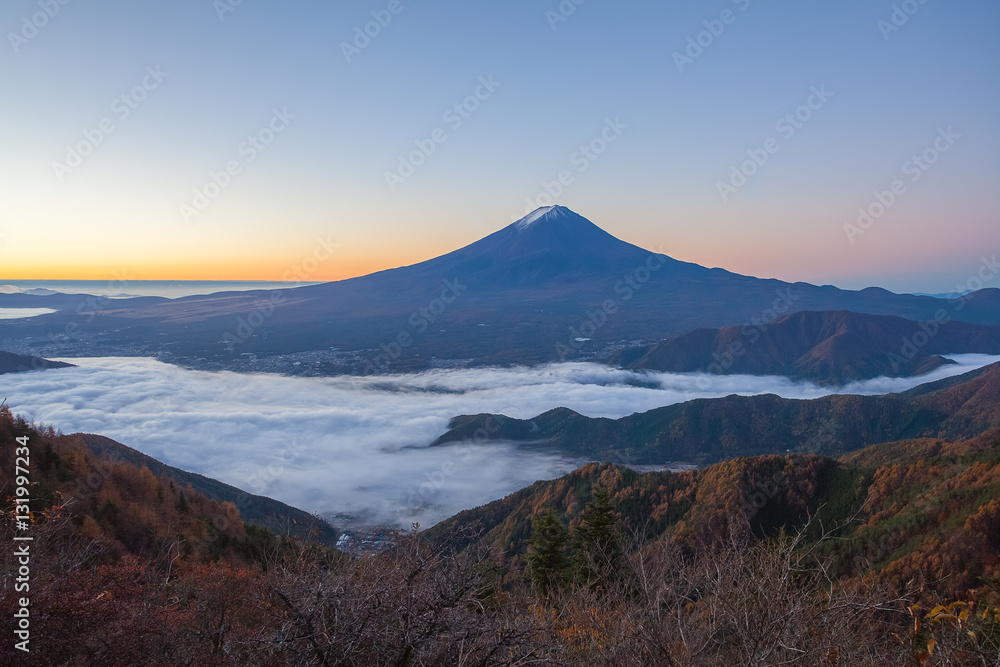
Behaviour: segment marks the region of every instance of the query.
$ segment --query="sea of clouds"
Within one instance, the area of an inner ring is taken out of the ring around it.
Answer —
[[[588,416],[615,418],[695,398],[772,393],[791,398],[813,398],[833,393],[878,394],[899,391],[998,361],[1000,357],[984,355],[955,355],[956,365],[945,366],[918,378],[900,379],[880,378],[834,389],[773,377],[632,372],[589,363],[560,363],[531,368],[440,370],[393,376],[310,378],[188,370],[146,358],[65,359],[79,367],[0,376],[0,391],[14,412],[67,433],[86,432],[106,435],[173,466],[207,475],[253,493],[266,495],[311,512],[363,524],[387,522],[405,527],[415,521],[426,527],[458,511],[498,499],[537,480],[554,478],[577,467],[583,461],[503,443],[482,442],[430,448],[429,443],[446,431],[448,420],[458,414],[497,413],[525,419],[561,405]]]

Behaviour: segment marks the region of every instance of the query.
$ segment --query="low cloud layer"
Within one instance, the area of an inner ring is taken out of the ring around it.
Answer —
[[[535,368],[440,370],[408,375],[372,377],[299,378],[270,375],[193,371],[143,358],[70,359],[80,367],[1,376],[0,387],[12,410],[68,433],[81,431],[106,435],[169,464],[213,477],[248,491],[272,497],[308,511],[363,522],[385,521],[405,526],[415,521],[426,527],[458,511],[494,500],[540,479],[552,478],[576,468],[581,461],[501,443],[479,443],[430,449],[426,446],[444,431],[452,415],[490,412],[526,419],[561,405],[589,416],[615,418],[694,398],[772,393],[791,398],[813,398],[833,393],[877,394],[908,389],[921,383],[961,373],[1000,359],[985,355],[956,355],[959,365],[944,366],[918,379],[878,379],[857,383],[838,390],[772,377],[632,372],[586,363],[554,364]]]
[[[0,319],[13,319],[28,318],[51,313],[56,312],[56,310],[47,308],[0,308]]]

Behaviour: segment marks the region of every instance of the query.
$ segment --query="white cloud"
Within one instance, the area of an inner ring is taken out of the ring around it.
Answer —
[[[452,415],[490,412],[526,419],[563,405],[588,416],[618,417],[698,397],[767,393],[796,398],[812,398],[832,393],[830,389],[773,377],[640,373],[586,363],[554,364],[535,368],[440,370],[408,375],[370,377],[296,378],[271,375],[191,371],[145,358],[68,359],[81,367],[1,376],[2,391],[14,411],[67,432],[91,432],[109,436],[169,464],[213,477],[252,492],[267,495],[314,513],[345,514],[406,525],[417,520],[425,527],[462,509],[489,502],[540,479],[553,478],[576,467],[580,462],[499,442],[428,449],[427,445],[444,431]],[[943,367],[918,379],[877,379],[849,386],[840,393],[879,393],[902,390],[999,360],[985,355],[959,355],[960,364]]]
[[[56,312],[56,310],[47,308],[0,308],[0,319],[13,319],[28,318]]]

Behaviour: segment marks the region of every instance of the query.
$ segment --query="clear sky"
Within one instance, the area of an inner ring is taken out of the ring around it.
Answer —
[[[4,92],[0,113],[0,279],[105,279],[124,273],[134,279],[338,279],[431,258],[491,233],[546,199],[543,182],[559,184],[558,201],[623,239],[681,259],[749,274],[856,288],[876,284],[898,291],[948,292],[1000,249],[997,212],[1000,201],[1000,4],[987,0],[889,0],[562,1],[384,0],[338,2],[243,0],[6,0],[0,8],[0,77]],[[880,212],[879,191],[886,211],[856,230],[859,206]],[[910,161],[926,151],[933,164]]]

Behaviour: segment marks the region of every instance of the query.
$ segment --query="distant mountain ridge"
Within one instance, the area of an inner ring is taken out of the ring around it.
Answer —
[[[72,367],[73,364],[45,359],[30,355],[21,355],[0,351],[0,374],[25,372],[33,370],[40,370],[48,368],[61,368]]]
[[[608,362],[625,368],[678,372],[705,372],[721,374],[777,375],[831,385],[879,377],[907,377],[922,374],[949,362],[940,355],[968,353],[1000,354],[1000,327],[973,325],[952,320],[919,322],[898,317],[862,314],[845,311],[803,311],[780,317],[766,325],[701,329],[659,343],[620,350]]]
[[[87,355],[139,349],[172,360],[232,361],[244,353],[272,355],[321,350],[354,353],[324,366],[327,373],[419,370],[433,365],[434,359],[462,360],[471,364],[533,364],[564,359],[606,357],[611,345],[657,341],[697,329],[731,326],[762,318],[780,298],[790,302],[784,314],[805,310],[839,310],[929,320],[943,307],[965,323],[1000,325],[1000,289],[983,289],[965,297],[961,310],[940,299],[893,293],[875,287],[857,291],[744,276],[679,260],[623,242],[565,206],[545,207],[469,245],[420,263],[335,282],[283,290],[223,293],[170,300],[125,300],[103,304],[94,318],[87,320]],[[43,346],[51,333],[79,320],[80,314],[68,309],[23,321],[0,322],[0,336]],[[47,297],[35,297],[37,306]]]
[[[733,457],[804,452],[835,456],[881,442],[927,437],[950,438],[972,438],[990,428],[1000,426],[1000,362],[966,374],[903,393],[873,396],[835,395],[809,400],[787,399],[771,394],[693,400],[615,419],[586,417],[566,408],[555,408],[526,421],[501,415],[465,415],[452,418],[448,431],[434,441],[432,446],[475,440],[477,431],[485,427],[495,441],[510,441],[603,461],[658,465],[673,461],[708,464]]]

